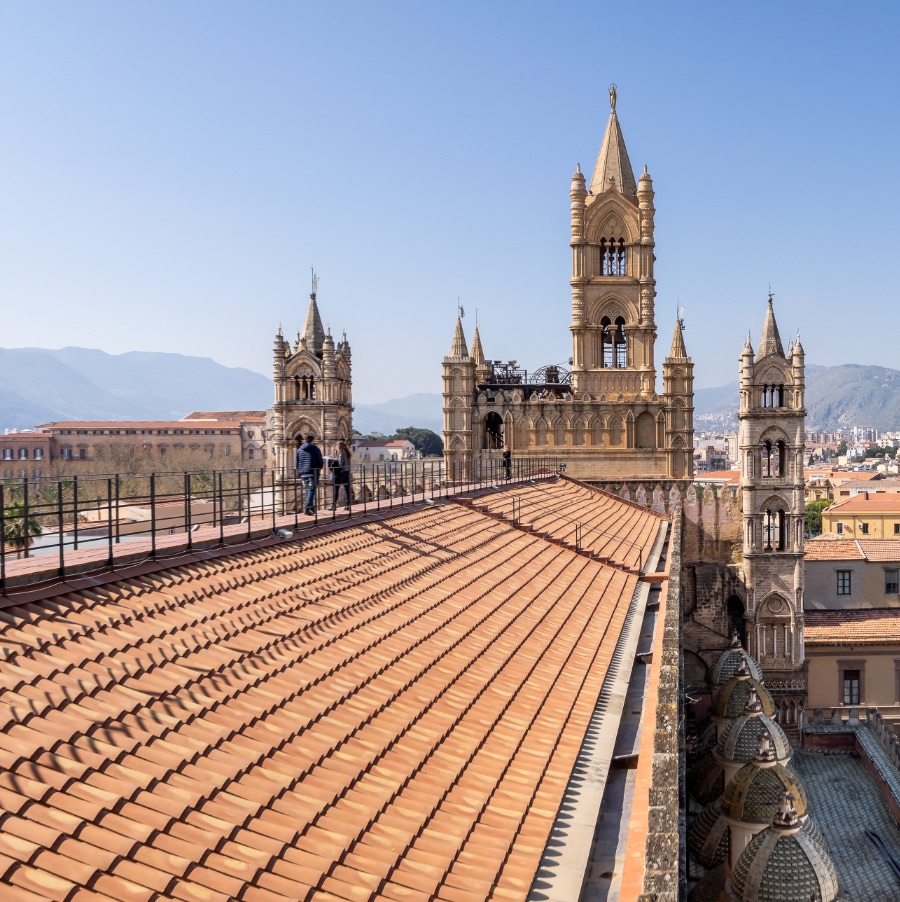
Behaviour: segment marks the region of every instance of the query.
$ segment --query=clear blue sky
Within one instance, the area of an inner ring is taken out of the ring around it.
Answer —
[[[51,2],[3,0],[0,11],[0,345],[170,351],[205,356],[270,375],[272,338],[279,323],[293,335],[306,313],[310,265],[319,271],[322,319],[352,340],[355,399],[366,403],[440,388],[440,359],[449,349],[459,295],[470,339],[477,307],[487,357],[515,358],[530,369],[569,358],[569,183],[576,163],[591,172],[608,114],[607,86],[617,82],[619,117],[635,171],[648,164],[657,194],[658,363],[668,349],[677,302],[683,305],[698,387],[732,382],[747,329],[757,343],[770,282],[783,337],[800,328],[808,362],[828,365],[850,362],[898,366],[898,113],[897,3],[551,3]]]

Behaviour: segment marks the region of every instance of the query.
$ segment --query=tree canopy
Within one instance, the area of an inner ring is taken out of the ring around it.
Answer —
[[[397,429],[392,439],[409,440],[423,456],[443,456],[443,439],[430,429],[408,426]]]
[[[804,523],[806,532],[810,537],[819,535],[822,531],[822,511],[831,505],[833,501],[826,499],[822,499],[810,502],[805,506],[804,517]]]

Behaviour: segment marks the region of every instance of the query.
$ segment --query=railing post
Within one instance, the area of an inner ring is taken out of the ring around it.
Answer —
[[[116,513],[115,522],[115,539],[116,543],[120,543],[120,519],[119,514],[121,505],[120,492],[120,473],[115,473],[115,509]]]
[[[28,485],[28,480],[26,476],[23,480],[23,512],[24,516],[23,525],[24,555],[26,559],[29,557],[29,549],[31,537],[30,530],[30,511]]]
[[[272,522],[272,527],[273,533],[277,530],[276,509],[276,485],[275,472],[274,468],[271,472],[271,500]]]
[[[76,474],[73,478],[73,551],[77,551],[78,547],[78,477]]]
[[[151,519],[151,559],[156,560],[156,488],[155,473],[151,472],[150,477],[150,497]]]
[[[251,540],[252,536],[252,518],[250,506],[250,470],[247,471],[246,490],[246,505],[247,527],[247,541]],[[241,474],[244,470],[240,469],[239,472],[239,488],[241,483]]]
[[[224,517],[225,511],[223,495],[223,475],[220,471],[216,474],[214,471],[214,494],[216,490],[216,475],[218,478],[218,483],[217,487],[218,491],[219,531],[219,544],[224,546]]]
[[[113,567],[114,562],[113,545],[113,524],[112,520],[113,514],[112,499],[113,501],[112,478],[107,477],[107,494],[108,516],[108,566]]]
[[[63,492],[62,479],[57,482],[57,512],[59,547],[58,549],[59,557],[59,575],[62,580],[65,576],[64,541],[64,517]]]
[[[188,472],[184,472],[184,498],[185,520],[185,525],[187,536],[187,550],[189,553],[193,551],[192,542],[192,528],[191,505],[191,474]]]

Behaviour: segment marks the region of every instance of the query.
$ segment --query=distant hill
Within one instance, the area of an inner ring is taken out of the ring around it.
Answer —
[[[97,350],[70,347],[57,350],[36,349],[0,349],[0,428],[28,428],[55,420],[179,419],[194,409],[264,409],[270,405],[273,393],[271,380],[244,368],[225,367],[210,359],[169,353],[135,352],[113,355]]]
[[[806,377],[807,428],[816,431],[833,431],[841,427],[856,425],[872,426],[880,431],[900,430],[900,371],[883,367],[846,364],[832,367],[807,366]],[[734,382],[724,386],[697,390],[695,394],[695,424],[699,430],[707,430],[732,420],[735,425],[738,405],[738,383]]]
[[[267,409],[272,403],[273,391],[271,379],[247,369],[223,366],[208,358],[153,352],[131,352],[115,355],[98,350],[70,347],[59,349],[0,349],[0,428],[27,428],[57,420],[179,419],[193,410]],[[830,431],[842,426],[867,425],[882,431],[900,429],[900,371],[882,367],[848,364],[834,367],[807,366],[807,422],[810,429]],[[390,434],[406,425],[443,431],[442,400],[440,394],[418,393],[381,403],[355,405],[354,428],[364,433],[375,431]],[[695,391],[695,424],[698,431],[735,429],[739,387],[737,382]]]

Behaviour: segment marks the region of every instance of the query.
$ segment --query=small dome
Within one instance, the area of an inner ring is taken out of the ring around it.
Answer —
[[[720,865],[708,871],[690,892],[688,896],[688,902],[718,902],[722,901],[730,902],[730,898],[725,890],[726,877],[724,871],[724,865]]]
[[[725,862],[730,846],[729,822],[723,817],[720,802],[716,800],[704,808],[694,820],[687,832],[687,843],[689,852],[704,868],[709,869]]]
[[[762,684],[764,677],[759,663],[746,652],[741,645],[739,640],[735,634],[730,647],[720,655],[713,668],[711,678],[714,687],[724,686],[736,673],[741,660],[745,661],[751,677]]]
[[[770,717],[775,715],[775,705],[770,693],[761,682],[751,677],[746,659],[741,658],[738,662],[738,668],[734,676],[714,695],[713,712],[715,717],[727,719],[732,719],[739,716],[744,712],[751,690],[755,691],[761,705],[763,713]]]
[[[762,734],[767,734],[774,753],[775,760],[782,762],[789,760],[792,755],[791,746],[783,730],[777,723],[764,713],[755,692],[751,687],[744,713],[730,722],[720,735],[717,745],[717,754],[727,761],[748,763],[754,760]]]
[[[717,759],[714,753],[710,752],[702,757],[691,770],[687,778],[687,787],[692,797],[702,805],[706,805],[721,797],[725,785],[723,765]]]
[[[741,854],[736,863],[732,877],[732,887],[737,896],[746,902],[761,899],[776,899],[780,902],[808,902],[813,899],[823,902],[833,902],[838,898],[839,886],[834,866],[821,838],[803,828],[792,805],[793,799],[790,793],[784,793],[779,811],[774,816],[771,826],[755,836]]]
[[[781,805],[785,792],[789,792],[793,796],[795,811],[799,818],[805,817],[808,811],[808,799],[800,777],[793,769],[777,762],[767,733],[763,733],[760,737],[756,755],[753,761],[740,769],[725,788],[721,804],[722,813],[734,819],[748,823],[769,824]]]

